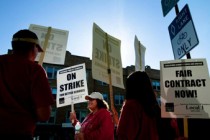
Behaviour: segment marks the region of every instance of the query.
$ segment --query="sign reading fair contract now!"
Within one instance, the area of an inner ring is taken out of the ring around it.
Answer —
[[[210,118],[210,82],[208,70],[207,63],[205,59],[185,59],[181,60],[165,61],[160,62],[161,69],[161,73],[160,77],[161,81],[161,116],[164,118]]]

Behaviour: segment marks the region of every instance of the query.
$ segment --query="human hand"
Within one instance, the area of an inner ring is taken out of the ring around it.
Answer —
[[[69,116],[70,121],[74,123],[74,120],[76,120],[76,113],[74,112],[70,112],[70,118]]]
[[[78,133],[76,133],[75,136],[75,140],[84,140],[84,133],[80,132]]]

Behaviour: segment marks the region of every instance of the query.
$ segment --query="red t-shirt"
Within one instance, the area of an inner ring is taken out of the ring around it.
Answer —
[[[122,109],[122,112],[120,116],[119,123],[117,129],[117,134],[118,140],[158,140],[158,134],[155,117],[153,118],[149,117],[144,111],[143,107],[135,100],[127,100],[124,105]]]
[[[107,109],[102,109],[104,108],[100,109],[95,113],[90,113],[84,120],[81,124],[81,131],[84,135],[84,139],[87,140],[114,140],[114,125],[111,114]],[[76,124],[75,122],[74,126]]]
[[[46,76],[46,73],[42,67],[34,62],[19,57],[14,55],[2,55],[0,58],[0,134],[33,134],[35,129],[37,118],[36,120],[35,110],[40,107],[45,107],[54,104],[54,99],[52,95],[51,89]]]

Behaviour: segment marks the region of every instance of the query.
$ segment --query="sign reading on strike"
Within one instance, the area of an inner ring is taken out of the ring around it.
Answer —
[[[62,69],[58,71],[57,72],[57,94],[56,99],[57,107],[67,106],[67,105],[79,103],[84,102],[86,102],[85,97],[88,93],[86,77],[86,73],[85,64],[80,64],[74,66]]]

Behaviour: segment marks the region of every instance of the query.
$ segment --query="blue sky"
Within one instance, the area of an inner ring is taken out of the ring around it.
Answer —
[[[154,1],[146,0],[0,0],[0,17],[1,21],[0,32],[0,39],[1,43],[0,50],[0,54],[6,54],[11,47],[11,39],[13,34],[18,30],[28,28],[30,24],[35,24],[69,31],[67,50],[71,52],[73,55],[84,56],[92,59],[92,32],[93,22],[94,22],[107,33],[121,40],[121,55],[123,67],[135,65],[134,38],[136,35],[142,44],[146,47],[145,60],[145,64],[150,66],[155,69],[160,69],[160,61],[170,60],[174,60],[174,57],[172,49],[171,41],[169,36],[168,27],[175,17],[176,16],[174,8],[164,17],[162,11],[161,0],[152,0]],[[210,11],[209,9],[210,1],[206,0],[199,1],[195,0],[179,0],[178,5],[180,11],[188,3],[199,41],[199,43],[190,53],[192,58],[206,58],[209,68],[210,60],[210,51],[209,47],[210,33]],[[182,59],[186,59],[185,55]]]

